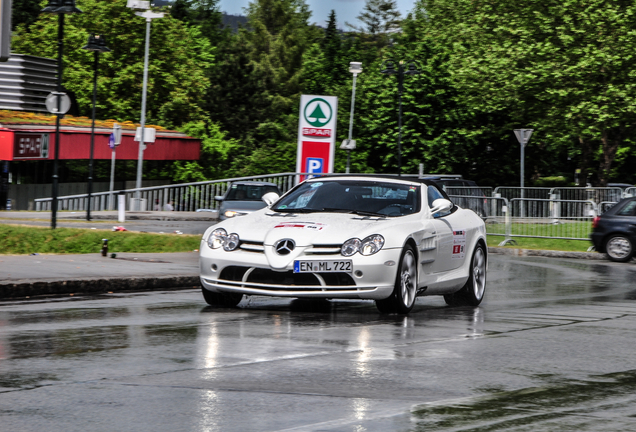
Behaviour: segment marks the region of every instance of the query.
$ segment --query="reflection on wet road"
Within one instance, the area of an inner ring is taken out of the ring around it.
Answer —
[[[206,308],[197,290],[8,302],[0,302],[0,430],[5,431],[316,431],[357,431],[506,430],[514,431],[595,430],[636,430],[636,360],[632,350],[636,316],[636,264],[492,256],[487,296],[480,308],[447,308],[440,297],[420,298],[412,314],[407,317],[379,315],[371,301],[296,301],[262,298],[244,299],[237,311]]]

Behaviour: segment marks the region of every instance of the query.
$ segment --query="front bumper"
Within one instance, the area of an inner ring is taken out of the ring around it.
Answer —
[[[202,243],[200,251],[200,278],[203,287],[214,292],[229,292],[256,295],[304,298],[384,299],[390,296],[394,288],[401,249],[387,249],[370,256],[355,255],[348,259],[352,259],[353,269],[352,273],[293,273],[293,260],[283,269],[274,269],[270,266],[264,253],[249,252],[241,250],[226,252],[221,249],[213,250]],[[335,260],[344,258],[339,255],[331,255],[311,256],[301,255],[294,258],[305,260]]]

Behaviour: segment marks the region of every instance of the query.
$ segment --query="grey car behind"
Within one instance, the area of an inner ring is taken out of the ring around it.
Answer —
[[[240,181],[231,184],[224,196],[218,196],[214,198],[221,203],[219,209],[219,217],[221,221],[229,218],[246,214],[260,209],[266,206],[265,202],[261,199],[263,195],[270,192],[274,192],[281,196],[281,192],[276,184],[268,182]]]

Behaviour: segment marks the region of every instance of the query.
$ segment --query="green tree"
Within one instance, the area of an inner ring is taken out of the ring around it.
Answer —
[[[84,13],[67,16],[65,25],[64,86],[76,94],[80,113],[90,116],[92,101],[93,53],[80,49],[86,42],[90,33],[106,35],[106,40],[111,52],[100,55],[97,108],[99,117],[138,121],[140,116],[145,36],[145,20],[134,15],[133,11],[126,7],[126,0],[116,0],[105,2],[94,0],[78,0],[77,5]],[[184,26],[180,21],[168,16],[152,21],[150,44],[147,114],[148,123],[157,123],[167,127],[174,127],[188,122],[204,119],[204,112],[201,107],[201,98],[209,84],[204,72],[213,60],[211,45],[198,28]],[[24,25],[19,26],[12,42],[13,52],[56,58],[57,50],[57,17],[49,14],[41,14],[28,32]]]
[[[543,154],[558,155],[565,147],[569,155],[576,158],[584,178],[593,170],[593,159],[598,154],[597,182],[603,186],[609,180],[617,154],[623,154],[634,145],[634,122],[636,107],[636,89],[633,83],[636,58],[633,53],[636,46],[636,4],[622,0],[595,0],[584,2],[579,0],[514,2],[506,0],[493,3],[464,0],[426,0],[425,5],[429,23],[428,31],[453,47],[449,68],[454,82],[473,108],[486,113],[510,115],[515,127],[534,127],[533,141],[543,143]]]
[[[27,30],[30,25],[36,21],[43,7],[40,0],[14,0],[12,4],[12,22],[11,20],[12,30],[15,30],[18,26],[23,25]]]
[[[300,80],[303,56],[310,45],[319,35],[318,30],[309,24],[310,12],[304,0],[256,0],[248,6],[248,28],[239,30],[238,34],[219,46],[218,56],[219,60],[211,72],[213,84],[208,95],[208,109],[213,120],[220,122],[231,138],[240,139],[241,147],[232,155],[234,175],[255,174],[273,170],[272,160],[277,166],[294,167],[294,158],[288,151],[278,151],[295,143],[297,127],[297,108],[302,87]],[[273,159],[268,155],[277,155]]]

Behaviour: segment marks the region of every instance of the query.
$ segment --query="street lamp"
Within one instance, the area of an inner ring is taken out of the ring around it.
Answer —
[[[75,7],[75,0],[49,0],[48,5],[41,11],[44,13],[58,14],[58,57],[57,62],[58,70],[56,88],[56,121],[55,144],[53,173],[52,196],[51,219],[51,228],[56,229],[56,218],[58,202],[58,188],[59,184],[58,175],[58,166],[60,142],[60,121],[66,111],[62,112],[62,100],[63,53],[64,23],[64,17],[66,14],[81,13],[82,11]]]
[[[100,35],[90,34],[87,45],[82,48],[94,52],[94,72],[93,83],[92,116],[91,138],[90,145],[90,155],[88,179],[88,203],[86,217],[87,222],[91,220],[91,205],[92,197],[93,175],[94,145],[94,134],[95,128],[96,106],[97,82],[97,75],[100,52],[108,52],[111,50],[106,46],[106,42],[104,37]]]
[[[390,59],[383,62],[385,69],[380,72],[382,73],[392,75],[398,75],[399,112],[398,121],[399,134],[398,137],[398,176],[401,176],[401,148],[402,126],[402,103],[403,85],[404,75],[413,75],[421,73],[417,68],[417,64],[413,61],[408,61],[407,70],[404,67],[405,62],[401,61],[397,62],[395,60]],[[397,63],[397,70],[396,68],[396,64]]]
[[[352,149],[355,149],[355,141],[352,141],[352,134],[353,120],[355,100],[355,95],[356,83],[357,75],[362,72],[362,62],[350,62],[349,72],[353,74],[352,96],[351,103],[350,119],[348,139],[341,147],[347,149],[347,158],[346,173],[348,174],[350,171],[350,153]]]
[[[144,67],[143,80],[142,99],[141,118],[140,120],[141,126],[139,146],[138,161],[134,210],[141,210],[141,194],[140,189],[142,186],[142,181],[143,161],[145,122],[146,100],[148,73],[149,41],[150,33],[151,20],[164,17],[164,13],[158,13],[150,11],[150,1],[128,0],[127,7],[134,9],[141,9],[145,11],[141,12],[135,12],[135,14],[146,19],[145,53],[144,58]]]

